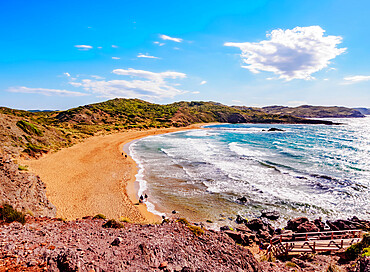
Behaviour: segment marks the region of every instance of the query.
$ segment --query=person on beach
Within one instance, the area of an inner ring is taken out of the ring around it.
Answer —
[[[139,203],[143,203],[144,197],[141,195],[139,199]]]
[[[145,199],[147,202],[148,197],[147,193],[146,195],[145,193]]]

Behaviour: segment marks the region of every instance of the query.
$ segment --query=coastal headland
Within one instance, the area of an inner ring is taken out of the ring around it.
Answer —
[[[109,218],[119,219],[126,218],[132,222],[143,223],[152,223],[160,220],[159,216],[153,214],[147,211],[145,204],[135,205],[138,201],[134,185],[137,168],[136,164],[123,150],[123,145],[140,138],[152,135],[167,133],[183,130],[200,128],[206,124],[195,124],[187,127],[177,128],[167,128],[144,130],[133,130],[105,135],[91,137],[71,147],[63,149],[57,152],[45,155],[39,159],[35,159],[25,162],[29,167],[30,171],[40,176],[42,181],[46,184],[47,198],[57,207],[57,216],[69,220],[80,218],[91,215],[102,214]]]

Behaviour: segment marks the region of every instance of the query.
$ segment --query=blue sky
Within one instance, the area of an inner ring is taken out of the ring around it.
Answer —
[[[295,106],[300,104],[358,106],[370,107],[370,57],[369,50],[370,38],[369,1],[325,1],[273,1],[232,1],[76,1],[18,1],[0,1],[0,105],[20,109],[65,109],[86,104],[103,101],[116,97],[138,98],[157,103],[167,103],[184,100],[216,101],[229,105],[263,106],[270,105],[284,105]]]

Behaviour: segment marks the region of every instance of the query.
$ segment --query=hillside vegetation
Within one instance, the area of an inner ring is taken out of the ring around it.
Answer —
[[[171,127],[181,127],[196,123],[220,122],[235,123],[288,123],[331,124],[331,122],[305,119],[284,114],[266,113],[257,109],[245,107],[231,107],[213,102],[180,102],[164,105],[155,104],[137,99],[114,99],[105,102],[87,105],[63,111],[48,111],[42,112],[36,111],[32,112],[5,108],[0,108],[0,140],[5,151],[15,154],[24,153],[36,157],[51,150],[56,150],[70,145],[92,135],[130,129],[141,129]]]
[[[356,109],[354,109],[343,107],[336,107],[338,106],[331,107],[319,106],[301,105],[303,106],[295,107],[273,106],[264,107],[260,110],[268,114],[282,114],[295,116],[305,118],[336,118],[365,117],[362,113]]]

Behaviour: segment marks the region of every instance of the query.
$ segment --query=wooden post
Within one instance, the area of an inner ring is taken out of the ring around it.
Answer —
[[[306,233],[305,241],[309,240],[308,239],[308,234]]]
[[[331,236],[331,240],[333,240],[334,236],[333,238],[334,234],[332,231]]]
[[[341,240],[341,248],[343,248],[343,240]]]
[[[315,253],[316,252],[315,248],[316,242],[314,240],[313,245],[313,247],[312,252]]]
[[[280,244],[282,241],[282,235],[280,235]]]

